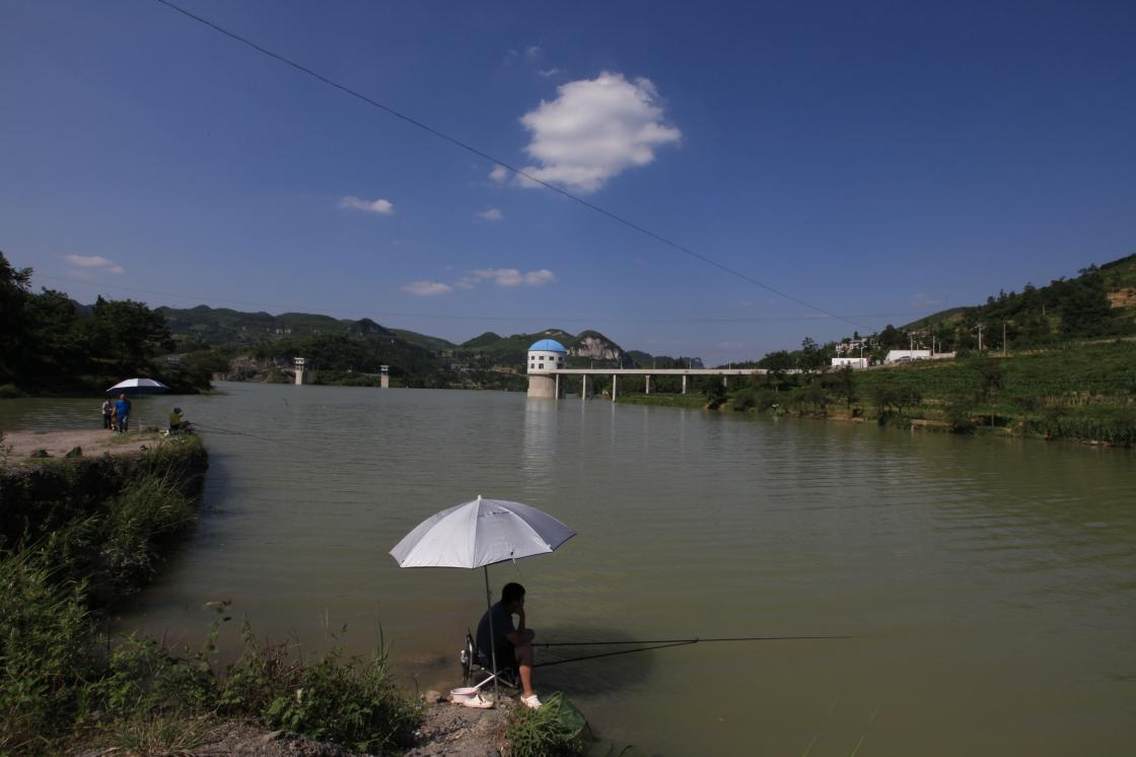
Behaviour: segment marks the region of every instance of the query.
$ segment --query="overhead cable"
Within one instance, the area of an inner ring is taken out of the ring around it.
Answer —
[[[154,0],[160,4],[262,54],[424,131],[463,150],[502,167],[525,180],[541,186],[654,240],[769,292],[832,318],[860,328],[858,324],[845,317],[798,298],[645,227],[601,206],[587,200],[558,185],[541,179],[468,143],[326,76],[294,60],[267,48],[208,19],[194,13],[168,0]]]

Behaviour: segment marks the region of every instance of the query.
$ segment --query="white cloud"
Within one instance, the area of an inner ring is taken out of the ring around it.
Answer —
[[[534,61],[540,58],[543,53],[541,46],[537,45],[532,45],[527,48],[525,52],[526,58],[530,61]]]
[[[488,268],[473,270],[452,283],[446,283],[438,281],[422,280],[411,282],[402,287],[402,291],[419,296],[430,296],[450,293],[456,289],[469,290],[483,283],[490,283],[503,287],[511,288],[525,286],[538,287],[554,282],[556,278],[553,272],[547,269],[539,269],[525,272],[515,268]]]
[[[531,140],[524,150],[538,163],[523,170],[540,180],[559,184],[579,192],[593,192],[601,188],[608,180],[630,168],[645,166],[654,161],[656,148],[680,142],[682,132],[666,123],[656,87],[649,79],[641,78],[630,82],[620,73],[603,72],[594,80],[578,80],[558,86],[558,99],[543,102],[520,119],[531,134]],[[508,174],[498,174],[498,166],[490,176],[500,182]],[[521,186],[535,186],[534,182],[519,180]]]
[[[503,184],[509,179],[510,171],[503,166],[497,163],[489,174],[489,178],[496,183]]]
[[[408,283],[402,287],[403,291],[416,296],[432,296],[449,293],[453,291],[453,287],[447,284],[440,282],[424,280],[419,280]]]
[[[482,281],[491,281],[497,285],[504,287],[531,286],[541,286],[555,281],[555,275],[547,269],[543,269],[526,272],[513,268],[492,268],[471,271],[469,276],[462,279],[458,285],[464,288],[470,288]]]
[[[103,270],[110,273],[121,274],[125,272],[124,268],[113,261],[101,256],[86,256],[69,254],[63,257],[71,266],[82,269],[94,269]]]
[[[476,214],[476,216],[486,221],[499,221],[503,220],[503,214],[501,210],[496,208],[489,208]]]
[[[393,203],[385,199],[366,200],[353,196],[344,196],[339,203],[339,207],[383,215],[390,215],[394,213],[394,207]]]
[[[557,67],[553,67],[548,69],[538,69],[538,75],[545,78],[550,78],[557,75],[561,73],[561,69]]]

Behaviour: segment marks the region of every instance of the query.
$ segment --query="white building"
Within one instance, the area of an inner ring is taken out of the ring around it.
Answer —
[[[887,364],[912,362],[918,360],[927,360],[932,359],[932,354],[930,350],[890,350],[885,358],[884,363]]]
[[[558,391],[556,376],[551,371],[564,368],[568,351],[561,343],[552,339],[542,339],[532,344],[528,351],[528,370],[529,380],[528,397],[556,398]]]
[[[860,357],[832,357],[830,366],[839,368],[849,366],[854,369],[868,368],[868,358]]]

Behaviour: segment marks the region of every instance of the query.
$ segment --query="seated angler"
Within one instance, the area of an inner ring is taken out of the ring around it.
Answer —
[[[477,647],[485,665],[491,664],[492,650],[496,649],[496,663],[499,670],[518,669],[522,686],[522,704],[533,709],[539,708],[541,704],[532,686],[533,651],[532,642],[536,632],[527,627],[524,605],[526,589],[518,583],[508,583],[503,587],[500,601],[492,606],[482,617],[478,625],[477,636]],[[515,626],[512,618],[515,613],[519,621]],[[490,631],[490,617],[492,617],[492,635]]]

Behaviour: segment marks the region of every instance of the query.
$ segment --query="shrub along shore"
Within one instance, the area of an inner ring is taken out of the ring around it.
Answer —
[[[808,374],[771,373],[724,388],[716,382],[706,386],[702,395],[621,394],[618,401],[636,404],[695,407],[753,413],[836,419],[872,420],[887,425],[962,433],[986,432],[1128,447],[1136,445],[1136,343],[1118,341],[1106,343],[1078,345],[1005,357],[975,354],[951,361],[922,362],[865,371],[845,369]]]
[[[136,637],[108,638],[101,629],[107,611],[146,584],[195,518],[207,462],[206,451],[197,436],[171,437],[139,455],[28,461],[17,466],[6,460],[0,472],[0,724],[0,753],[55,753],[83,747],[111,747],[142,753],[192,750],[211,726],[224,719],[251,719],[266,726],[334,742],[355,750],[381,752],[407,743],[422,714],[419,704],[395,685],[384,649],[365,659],[347,659],[334,650],[315,660],[298,659],[283,646],[261,644],[246,626],[243,649],[237,661],[222,668],[217,661],[216,631],[228,618],[224,602],[216,606],[217,618],[203,648],[172,650],[151,639]]]

